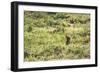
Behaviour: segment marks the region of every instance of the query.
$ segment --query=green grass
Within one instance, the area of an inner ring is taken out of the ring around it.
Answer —
[[[90,57],[90,23],[89,18],[90,18],[89,14],[79,14],[61,13],[57,13],[39,12],[35,12],[25,11],[24,20],[24,53],[24,61],[29,61],[27,62],[34,61],[44,61],[53,60],[72,59],[70,60],[77,59],[89,59]],[[72,23],[70,22],[75,22],[72,24],[75,24],[75,27],[71,27],[67,25]],[[70,16],[69,17],[69,18],[66,17]],[[81,17],[80,19],[78,18]]]

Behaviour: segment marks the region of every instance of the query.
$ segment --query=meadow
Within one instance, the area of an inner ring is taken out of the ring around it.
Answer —
[[[24,11],[24,61],[30,62],[33,61],[42,61],[59,60],[66,60],[89,59],[90,57],[90,14],[78,13],[73,13],[55,12],[48,12],[30,11]]]

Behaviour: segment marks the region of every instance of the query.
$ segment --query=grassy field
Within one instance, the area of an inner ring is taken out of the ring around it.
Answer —
[[[57,12],[45,12],[25,11],[24,14],[24,61],[29,61],[27,62],[36,61],[42,61],[55,60],[72,59],[70,60],[77,59],[89,59],[90,57],[90,14],[69,13]]]

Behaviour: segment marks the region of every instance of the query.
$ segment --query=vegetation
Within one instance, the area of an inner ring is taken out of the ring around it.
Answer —
[[[29,61],[27,62],[34,61],[44,61],[53,60],[68,59],[72,59],[70,60],[77,59],[86,59],[90,58],[90,14],[71,13],[57,12],[47,12],[29,11],[25,11],[24,14],[24,61]]]

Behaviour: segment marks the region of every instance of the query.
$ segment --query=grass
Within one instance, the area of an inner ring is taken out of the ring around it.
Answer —
[[[57,13],[51,16],[51,14],[47,14],[46,12],[39,12],[41,17],[37,17],[35,16],[36,12],[32,12],[30,13],[29,11],[25,11],[25,20],[24,25],[25,23],[24,30],[24,61],[29,61],[27,62],[36,61],[44,61],[66,59],[66,60],[69,59],[73,60],[74,59],[89,59],[90,57],[90,27],[89,20],[86,24],[85,21],[88,17],[89,19],[89,15],[85,14],[69,14],[71,17],[73,16],[76,20],[78,17],[79,16],[83,17],[85,16],[84,22],[80,23],[79,24],[78,20],[73,22],[75,22],[76,26],[74,27],[67,26],[72,22],[68,22],[73,19],[69,17],[67,21],[64,20],[67,18],[63,18],[57,19],[55,20],[54,18],[60,14],[57,14]],[[31,13],[36,18],[34,19],[33,19]],[[61,22],[55,22],[58,20],[61,20]],[[69,15],[68,14],[67,12],[65,15]],[[41,16],[44,14],[46,16]],[[49,18],[47,21],[47,17]],[[85,24],[81,24],[83,23],[84,23]],[[30,14],[31,16],[29,16]],[[65,25],[66,23],[67,25]],[[38,13],[37,14],[38,16]],[[35,20],[36,19],[38,20]]]

